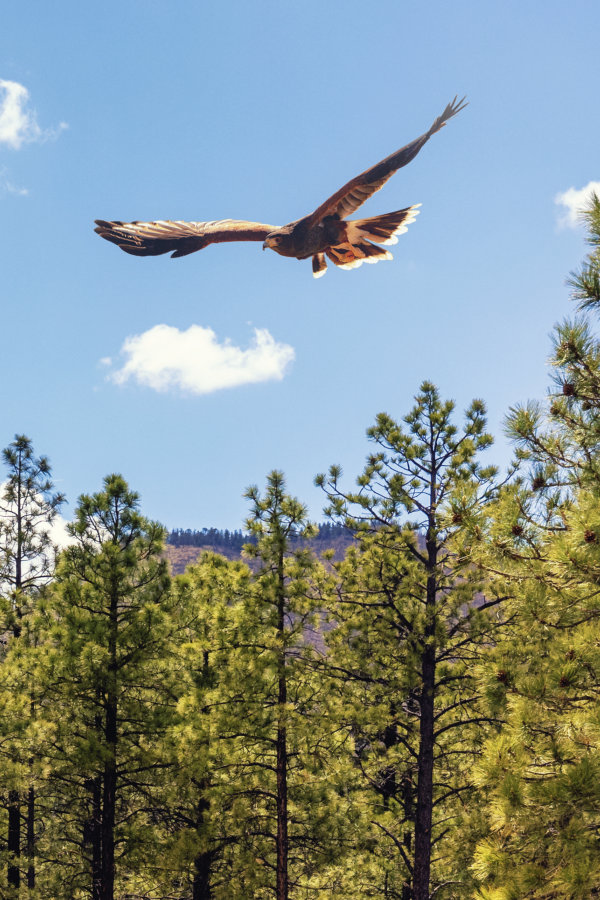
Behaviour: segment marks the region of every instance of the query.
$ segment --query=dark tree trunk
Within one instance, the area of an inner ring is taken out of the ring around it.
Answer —
[[[211,900],[213,895],[211,889],[212,854],[209,852],[198,854],[194,861],[194,877],[192,889],[192,900]]]
[[[8,885],[18,889],[20,885],[20,869],[19,865],[20,849],[20,831],[21,827],[20,814],[20,804],[19,793],[16,791],[10,791],[8,797],[8,844],[7,848],[12,857],[8,867]]]
[[[115,875],[114,842],[115,813],[116,799],[116,763],[115,758],[116,720],[116,709],[111,706],[107,712],[107,749],[109,754],[104,769],[102,807],[101,836],[102,887],[101,900],[114,900],[114,879]],[[108,737],[113,735],[113,741]]]
[[[432,466],[429,524],[426,542],[428,566],[426,605],[427,618],[421,660],[420,727],[419,743],[417,795],[415,817],[415,832],[412,900],[430,900],[433,794],[434,745],[434,720],[436,653],[435,639],[436,625],[435,616],[437,597],[437,555],[438,551],[435,519],[436,501],[435,489],[436,470]]]
[[[117,771],[116,755],[117,751],[117,643],[118,619],[118,592],[114,589],[110,602],[110,619],[108,680],[105,709],[105,738],[107,755],[104,767],[101,829],[102,857],[102,887],[101,900],[114,900],[115,860],[114,832],[115,826]]]
[[[197,855],[194,861],[194,876],[192,888],[192,900],[211,900],[212,896],[211,883],[212,866],[214,857],[214,852],[206,850]],[[197,806],[197,828],[200,832],[205,822],[206,814],[209,808],[209,801],[202,795]],[[207,789],[207,785],[206,781],[199,782],[199,789],[202,793]],[[205,652],[205,672],[208,668],[208,654]]]
[[[20,886],[21,821],[21,806],[19,792],[14,790],[9,792],[8,799],[8,835],[7,848],[11,857],[8,869],[8,885],[18,890]],[[15,620],[13,626],[13,634],[16,639],[20,637],[22,629],[20,621],[22,613],[19,594],[22,584],[22,510],[21,487],[22,465],[21,455],[19,452],[18,463],[18,474],[16,508],[17,539],[15,557],[15,599],[14,604]]]
[[[27,798],[27,815],[26,852],[28,865],[27,870],[27,886],[29,891],[35,889],[35,788],[30,785]]]
[[[421,695],[420,730],[420,741],[418,759],[417,803],[416,807],[413,884],[413,900],[430,900],[431,839],[433,799],[434,729],[435,648],[426,647],[422,662],[422,675],[423,681]]]
[[[288,874],[288,820],[287,797],[287,770],[288,766],[287,749],[287,740],[285,720],[285,706],[287,702],[286,662],[285,647],[285,593],[283,563],[283,547],[278,562],[278,631],[281,642],[279,666],[278,693],[278,716],[276,750],[277,814],[277,851],[276,874],[276,900],[288,900],[289,893]]]
[[[276,894],[277,900],[288,900],[288,823],[287,800],[287,742],[285,725],[279,725],[277,732],[277,759],[276,764],[277,786],[277,885]],[[285,678],[281,678],[279,684],[279,701],[281,705],[286,702],[286,691]]]
[[[32,891],[35,887],[35,822],[36,808],[35,803],[36,799],[35,792],[35,788],[33,784],[33,774],[34,758],[29,758],[29,766],[31,781],[27,797],[27,816],[26,839],[27,873],[27,884],[28,890]],[[30,711],[32,722],[36,714],[35,700],[31,696],[30,705]]]

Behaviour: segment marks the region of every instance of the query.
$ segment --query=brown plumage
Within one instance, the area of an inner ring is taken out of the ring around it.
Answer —
[[[165,221],[124,223],[119,221],[96,220],[96,232],[105,239],[114,243],[127,253],[140,256],[152,256],[170,252],[173,257],[180,257],[204,248],[210,244],[233,241],[263,241],[263,249],[269,248],[282,255],[300,259],[312,258],[313,275],[320,278],[326,271],[326,255],[336,266],[347,269],[393,257],[386,246],[397,242],[397,236],[405,231],[418,213],[419,204],[394,212],[367,219],[346,221],[346,217],[355,211],[399,169],[414,159],[426,142],[466,105],[464,98],[458,102],[456,96],[426,133],[351,180],[309,215],[281,227],[248,221],[228,219],[210,222]]]

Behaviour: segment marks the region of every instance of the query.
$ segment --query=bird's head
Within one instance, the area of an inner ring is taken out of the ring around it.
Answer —
[[[263,243],[263,250],[268,248],[276,251],[279,243],[279,235],[276,233],[272,233],[267,235]]]

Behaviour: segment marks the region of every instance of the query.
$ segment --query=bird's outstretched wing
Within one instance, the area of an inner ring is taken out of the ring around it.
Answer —
[[[329,198],[311,214],[306,219],[308,226],[314,226],[327,216],[336,216],[344,218],[356,210],[373,194],[380,189],[397,170],[412,161],[432,135],[441,129],[447,121],[463,109],[467,104],[464,99],[458,101],[456,96],[435,121],[427,132],[412,142],[354,178]]]
[[[239,241],[264,241],[267,235],[277,230],[277,226],[247,221],[226,219],[221,221],[205,222],[166,221],[124,223],[119,221],[96,220],[95,232],[105,239],[115,244],[128,253],[139,256],[152,256],[171,252],[172,257],[180,257],[199,250],[212,243]]]

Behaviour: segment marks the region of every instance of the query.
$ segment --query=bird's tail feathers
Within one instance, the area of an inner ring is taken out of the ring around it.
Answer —
[[[352,244],[346,243],[329,248],[325,251],[327,255],[336,266],[343,269],[351,269],[359,267],[364,262],[371,264],[385,259],[392,260],[392,255],[390,251],[367,241],[358,238],[353,240]]]
[[[359,220],[352,220],[347,222],[347,236],[350,243],[354,245],[357,240],[366,239],[378,244],[391,245],[397,243],[398,235],[407,231],[407,226],[414,221],[419,212],[420,203],[408,208],[367,219]]]

